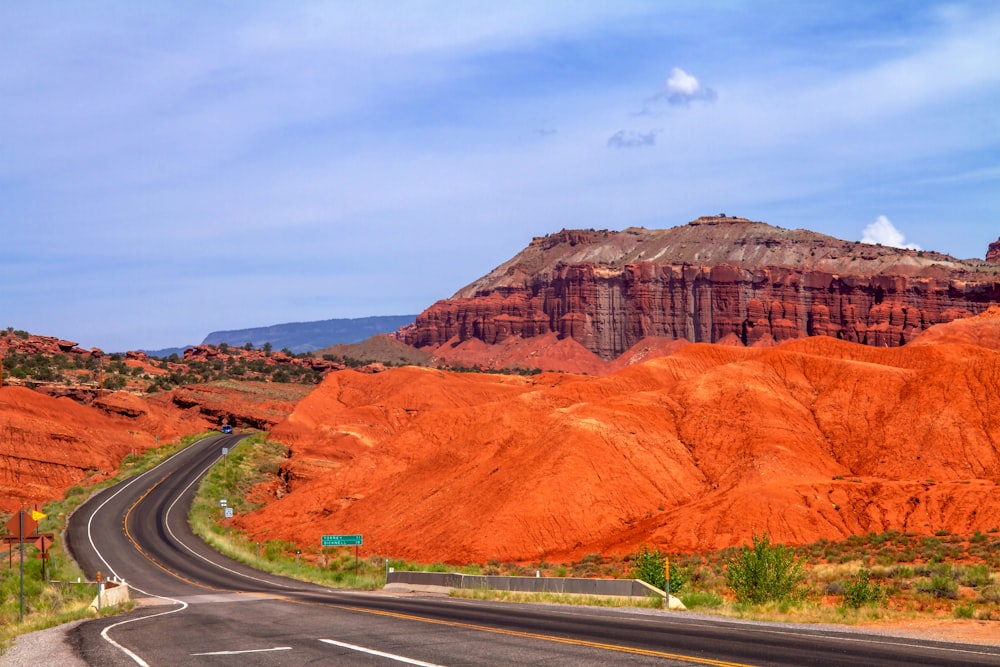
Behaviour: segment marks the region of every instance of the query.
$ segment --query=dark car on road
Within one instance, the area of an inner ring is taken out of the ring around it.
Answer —
[[[233,431],[232,426],[231,426],[227,424],[222,426],[221,431],[224,434],[231,434]]]

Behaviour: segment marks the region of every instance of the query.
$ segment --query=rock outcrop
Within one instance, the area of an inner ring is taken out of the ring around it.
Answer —
[[[399,334],[408,345],[431,349],[476,339],[492,345],[513,337],[526,338],[551,334],[573,339],[604,360],[614,359],[647,337],[695,342],[737,341],[747,346],[764,346],[795,338],[823,335],[877,347],[896,347],[906,343],[931,326],[976,314],[1000,301],[1000,265],[977,260],[960,260],[943,254],[845,241],[804,230],[789,230],[745,219],[719,216],[700,218],[686,225],[664,230],[632,228],[621,231],[566,230],[536,239],[521,253],[448,299],[435,303]]]
[[[54,337],[29,334],[28,332],[7,329],[0,332],[0,357],[10,351],[24,354],[53,356],[59,354],[86,358],[91,357],[99,358],[103,356],[103,352],[98,347],[87,350],[80,348],[76,342],[61,339]]]
[[[1000,264],[1000,238],[998,240],[990,244],[986,256],[986,262],[996,264]]]

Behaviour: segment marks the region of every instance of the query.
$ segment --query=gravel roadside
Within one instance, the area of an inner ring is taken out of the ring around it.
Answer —
[[[0,667],[37,667],[45,665],[57,665],[61,667],[87,667],[87,663],[76,654],[67,640],[68,632],[80,624],[86,622],[85,619],[18,636],[13,645],[0,655]]]

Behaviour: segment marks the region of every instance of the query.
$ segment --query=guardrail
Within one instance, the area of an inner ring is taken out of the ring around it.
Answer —
[[[643,581],[631,579],[600,579],[545,577],[526,577],[471,575],[452,573],[396,571],[387,573],[387,588],[402,589],[409,587],[434,587],[450,589],[481,589],[533,593],[545,593],[600,596],[647,597],[664,597],[665,593]]]

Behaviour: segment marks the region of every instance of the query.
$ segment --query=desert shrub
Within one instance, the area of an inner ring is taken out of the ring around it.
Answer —
[[[964,619],[973,619],[975,616],[975,607],[971,604],[970,604],[956,606],[953,613],[955,618]]]
[[[962,585],[975,588],[987,586],[990,582],[990,573],[989,568],[982,564],[978,564],[964,568],[960,573],[959,581]]]
[[[824,594],[829,595],[843,595],[845,588],[845,583],[838,581],[834,581],[825,584],[823,590]]]
[[[657,588],[665,591],[666,579],[665,567],[666,555],[657,550],[650,550],[646,545],[642,545],[639,552],[629,556],[632,566],[632,576]],[[688,578],[685,572],[671,561],[670,566],[670,585],[671,593],[674,594],[682,590]]]
[[[759,604],[771,601],[785,601],[802,597],[803,593],[800,589],[804,576],[801,564],[797,561],[791,548],[777,544],[772,544],[767,534],[759,536],[755,534],[752,539],[752,547],[744,545],[738,554],[727,563],[725,577],[727,586],[732,590],[739,602],[754,604]]]
[[[958,586],[954,579],[946,575],[936,574],[929,579],[918,582],[916,585],[917,591],[929,594],[935,597],[954,599],[958,597]]]
[[[1000,585],[996,584],[992,584],[979,591],[979,600],[982,602],[1000,604]]]
[[[879,604],[884,601],[886,593],[880,582],[872,581],[871,572],[862,568],[852,580],[844,584],[843,591],[843,606],[857,609],[868,604]]]
[[[106,389],[115,390],[119,390],[125,387],[127,382],[121,375],[115,375],[105,379],[102,386]]]

